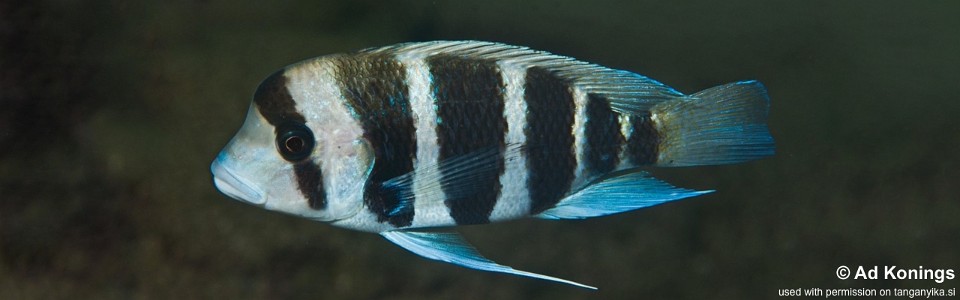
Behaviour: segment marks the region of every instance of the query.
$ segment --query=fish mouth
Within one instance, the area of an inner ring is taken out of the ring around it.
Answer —
[[[261,205],[265,204],[265,199],[262,192],[239,178],[232,171],[221,164],[219,157],[211,165],[211,171],[213,175],[214,184],[219,191],[232,198],[256,205]]]

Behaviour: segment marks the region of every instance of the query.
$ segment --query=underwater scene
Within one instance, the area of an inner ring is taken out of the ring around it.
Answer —
[[[947,1],[283,1],[14,1],[0,3],[0,299],[711,299],[956,297],[960,256],[960,3]],[[674,138],[677,132],[709,140],[728,157],[696,156],[693,140]],[[294,66],[315,57],[407,43],[449,41],[391,47]],[[513,143],[519,141],[574,147],[563,155]],[[456,103],[479,98],[500,102],[499,110]],[[312,96],[332,92],[345,106],[318,104]],[[594,150],[592,142],[602,138],[618,142],[616,150]],[[640,77],[566,61],[564,57],[645,76]],[[724,122],[746,122],[748,127],[703,129]],[[421,128],[435,128],[434,144],[426,143]],[[558,138],[557,128],[585,128]],[[519,204],[506,200],[512,191],[524,194]],[[364,96],[383,94],[387,102],[368,102]],[[528,130],[521,134],[507,132],[516,123]],[[659,100],[644,104],[623,94]],[[493,153],[478,140],[500,145]],[[450,201],[455,196],[484,202]],[[522,81],[520,93],[508,87]]]

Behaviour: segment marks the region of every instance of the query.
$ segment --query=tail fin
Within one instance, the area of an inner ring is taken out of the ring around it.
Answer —
[[[759,81],[741,81],[710,88],[697,93],[661,103],[651,108],[651,114],[660,137],[659,154],[656,166],[687,166],[732,164],[756,159],[774,154],[774,142],[766,125],[769,108],[769,100],[764,86]]]

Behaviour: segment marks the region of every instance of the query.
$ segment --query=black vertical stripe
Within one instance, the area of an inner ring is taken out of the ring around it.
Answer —
[[[342,56],[336,59],[337,79],[348,105],[359,119],[366,139],[371,143],[375,153],[375,162],[364,188],[364,202],[370,211],[376,214],[379,222],[388,222],[395,227],[403,227],[411,225],[414,215],[414,210],[409,210],[393,215],[388,214],[400,204],[399,194],[410,192],[411,187],[407,187],[407,191],[395,189],[389,190],[383,188],[382,183],[392,178],[403,175],[413,170],[413,165],[416,153],[416,136],[407,87],[405,83],[405,71],[403,65],[389,54],[358,54],[347,56]]]
[[[306,123],[305,117],[297,111],[295,102],[287,87],[288,80],[284,74],[285,69],[281,69],[264,79],[258,87],[254,95],[254,102],[260,115],[264,117],[267,122],[275,127],[275,133],[280,135],[281,125],[293,123],[302,125]],[[308,159],[306,161],[296,162],[294,166],[294,172],[297,182],[298,189],[307,200],[310,208],[319,210],[326,208],[326,196],[320,167]]]
[[[304,196],[308,199],[308,203],[311,208],[319,210],[326,208],[326,197],[324,187],[322,181],[322,173],[320,167],[316,164],[310,161],[302,161],[304,162],[299,162],[294,165],[294,171],[297,178],[298,188]]]
[[[660,136],[654,125],[650,115],[633,115],[630,119],[630,124],[632,132],[628,141],[627,152],[630,162],[636,165],[649,165],[657,162],[658,152],[658,148],[660,141]]]
[[[546,70],[538,67],[534,67],[527,70],[524,96],[527,104],[527,127],[524,131],[527,143],[525,148],[529,173],[528,186],[531,199],[531,214],[536,214],[554,206],[568,191],[575,175],[576,162],[573,129],[575,114],[575,104],[572,91],[569,85]]]
[[[283,74],[286,69],[282,69],[265,78],[258,87],[254,96],[254,101],[260,114],[272,125],[276,127],[283,122],[288,121],[303,124],[306,122],[304,116],[297,111],[296,104],[288,90],[287,85],[288,80]]]
[[[613,112],[607,100],[601,96],[590,93],[586,107],[585,137],[586,141],[585,158],[585,166],[590,175],[599,175],[612,171],[619,162],[619,154],[621,146],[624,142],[624,138],[621,132],[617,113]]]
[[[454,157],[496,147],[500,152],[505,148],[504,135],[507,125],[504,115],[504,87],[499,69],[494,61],[470,59],[443,55],[437,55],[426,59],[433,79],[433,89],[437,102],[439,159],[442,161]],[[448,199],[446,203],[450,210],[451,217],[460,225],[489,223],[489,218],[502,187],[499,181],[499,175],[504,171],[504,161],[500,159],[491,174],[474,177],[472,185],[477,190],[467,199]],[[443,188],[448,195],[456,194],[445,184]],[[449,170],[443,170],[446,177]]]

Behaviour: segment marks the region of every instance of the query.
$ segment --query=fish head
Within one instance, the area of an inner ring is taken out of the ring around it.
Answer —
[[[372,169],[374,153],[362,135],[362,130],[343,125],[342,121],[329,118],[330,112],[323,110],[336,105],[330,100],[306,97],[289,86],[298,76],[288,70],[275,73],[266,79],[259,87],[242,126],[210,165],[215,187],[229,197],[267,209],[319,221],[330,222],[348,218],[358,213],[363,206],[364,184]]]

